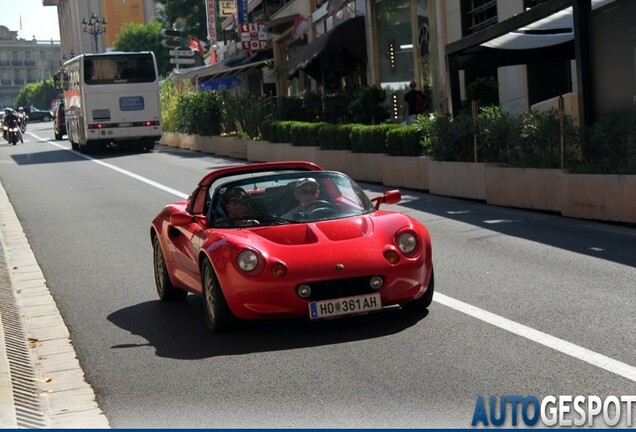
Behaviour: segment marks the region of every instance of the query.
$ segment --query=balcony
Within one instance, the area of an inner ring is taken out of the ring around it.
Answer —
[[[11,63],[12,66],[23,66],[23,61],[17,60],[12,60]]]
[[[20,78],[16,78],[15,80],[14,78],[14,85],[23,85],[25,82],[25,80]]]

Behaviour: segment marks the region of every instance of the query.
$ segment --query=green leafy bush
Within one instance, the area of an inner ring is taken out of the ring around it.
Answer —
[[[205,136],[220,135],[222,130],[221,126],[223,101],[217,92],[211,91],[200,91],[184,93],[177,98],[176,111],[178,114],[176,119],[177,131],[188,134],[196,134]]]
[[[479,162],[500,162],[506,159],[506,153],[509,153],[509,149],[517,147],[517,143],[521,135],[522,123],[521,118],[504,111],[498,106],[487,106],[480,109],[477,119],[477,138],[478,146],[477,153]]]
[[[550,168],[561,168],[561,129],[557,111],[553,109],[542,112],[532,111],[519,116],[519,121],[522,125],[519,141],[511,139],[506,142],[507,151],[499,160],[502,164],[517,167]],[[580,148],[577,130],[571,117],[564,115],[564,137],[565,153],[564,157],[566,164],[576,163],[580,158]]]
[[[269,103],[266,97],[250,95],[247,92],[240,95],[223,94],[224,107],[222,124],[226,132],[232,131],[243,132],[250,138],[258,137],[260,133],[259,126],[264,122],[267,117]]]
[[[414,122],[415,129],[419,131],[421,136],[425,154],[442,161],[464,161],[469,162],[474,160],[473,141],[473,127],[471,117],[464,115],[459,115],[454,118],[448,115],[441,114],[438,112],[434,112],[428,115],[423,115],[417,116]]]
[[[376,86],[363,86],[355,93],[349,105],[350,115],[354,122],[365,124],[377,124],[381,123],[389,118],[389,111],[386,105],[386,91]]]
[[[581,161],[570,169],[575,172],[623,174],[636,174],[636,114],[632,111],[612,111],[603,115],[590,127],[586,131],[586,138],[581,151]]]

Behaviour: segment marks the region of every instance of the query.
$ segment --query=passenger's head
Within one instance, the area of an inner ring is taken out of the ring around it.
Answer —
[[[294,194],[295,197],[300,204],[308,204],[314,201],[318,198],[320,192],[318,183],[315,179],[311,177],[307,177],[299,180],[295,185]]]
[[[19,107],[18,111],[21,112],[25,111],[24,110],[24,108],[23,107]]]
[[[409,85],[409,86],[411,89],[415,89],[417,86],[417,85],[416,81],[411,81]]]
[[[227,190],[223,193],[222,198],[229,216],[231,218],[240,218],[244,216],[249,199],[248,195],[244,189],[239,187],[235,187]]]

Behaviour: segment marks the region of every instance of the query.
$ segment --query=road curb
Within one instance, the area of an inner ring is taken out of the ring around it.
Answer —
[[[10,279],[10,286],[0,286],[4,290],[12,290],[22,323],[26,340],[30,349],[30,358],[36,375],[33,379],[37,386],[39,394],[31,395],[44,409],[44,414],[52,428],[109,428],[108,421],[96,402],[94,391],[86,381],[72,344],[69,332],[50,293],[45,280],[4,188],[0,183],[0,237]],[[0,427],[15,428],[19,422],[16,413],[16,403],[11,376],[11,358],[6,346],[5,332],[0,321]]]

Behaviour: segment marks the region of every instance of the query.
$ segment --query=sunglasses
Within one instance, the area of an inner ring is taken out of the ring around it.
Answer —
[[[299,193],[303,195],[309,195],[317,193],[318,189],[319,188],[302,188],[295,190]]]
[[[245,205],[247,204],[247,200],[235,199],[231,199],[227,202],[231,205]]]

